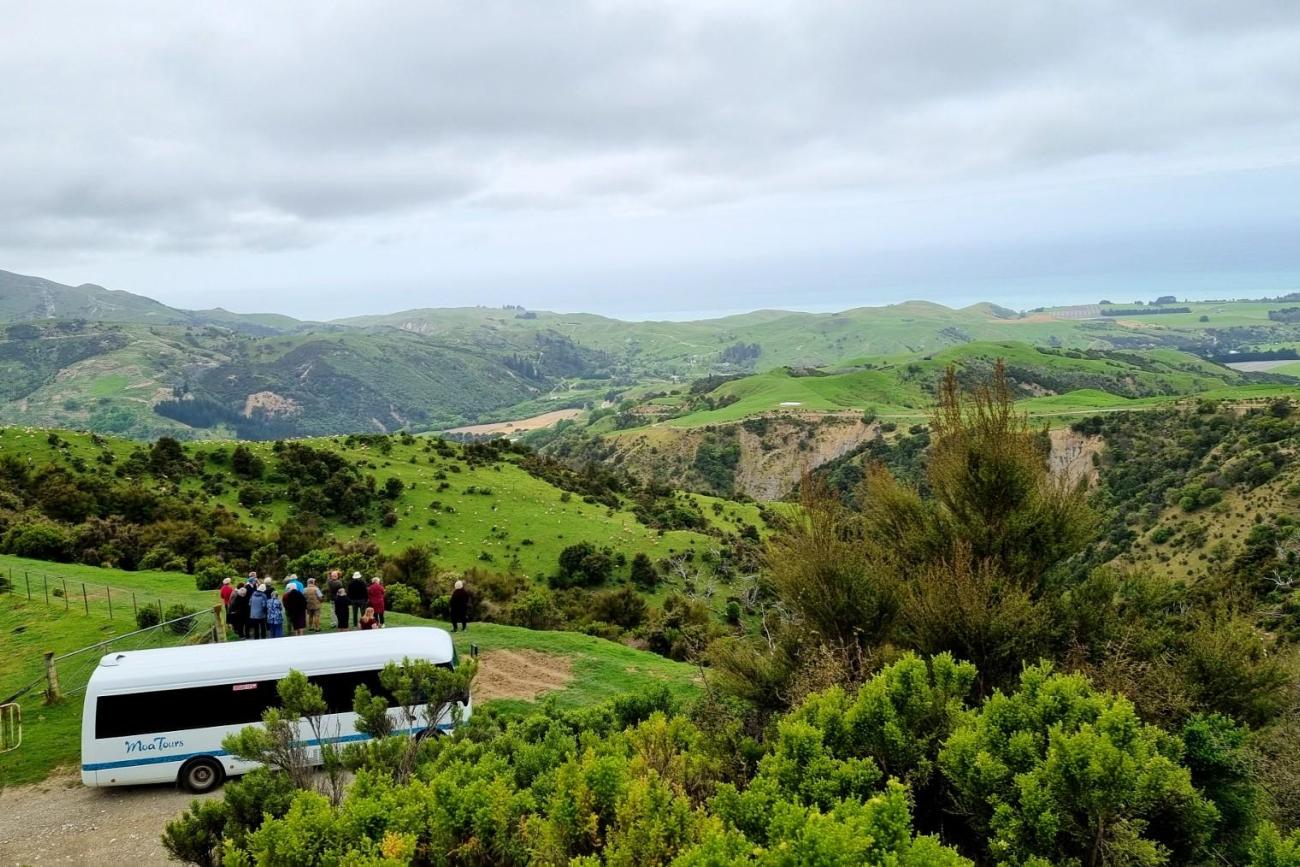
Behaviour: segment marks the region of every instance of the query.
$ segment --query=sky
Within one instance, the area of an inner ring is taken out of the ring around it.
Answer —
[[[825,310],[922,298],[958,306],[985,299],[1020,308],[1103,298],[1240,297],[1300,290],[1300,19],[1293,0],[1060,0],[546,0],[175,3],[0,0],[0,268],[76,284],[90,282],[147,295],[177,307],[279,312],[315,320],[417,307],[518,304],[533,308],[679,318],[761,308]]]

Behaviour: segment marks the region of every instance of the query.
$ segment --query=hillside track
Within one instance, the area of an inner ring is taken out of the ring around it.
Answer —
[[[77,772],[60,772],[35,785],[0,788],[0,866],[61,863],[134,864],[166,864],[167,856],[159,837],[166,823],[180,814],[196,796],[171,785],[95,789],[84,787]],[[202,799],[221,797],[219,791],[198,797]]]

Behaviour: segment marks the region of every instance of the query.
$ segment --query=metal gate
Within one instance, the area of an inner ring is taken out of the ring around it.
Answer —
[[[7,752],[18,748],[22,741],[22,724],[21,707],[16,703],[0,704],[0,753]]]

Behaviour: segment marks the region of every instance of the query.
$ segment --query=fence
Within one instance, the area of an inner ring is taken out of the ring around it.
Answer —
[[[63,697],[82,693],[102,657],[113,653],[225,640],[223,617],[219,606],[169,620],[147,628],[135,630],[64,654],[44,653],[43,657],[30,659],[27,667],[36,673],[13,695],[0,698],[0,704],[9,704],[37,690],[43,693],[47,701],[54,701]]]
[[[182,591],[131,589],[83,581],[45,573],[11,568],[0,574],[0,592],[6,592],[34,603],[43,603],[50,608],[75,613],[105,617],[109,619],[136,622],[136,614],[141,608],[152,607],[158,610],[160,618],[165,615],[169,607],[179,604],[194,608],[194,594]]]

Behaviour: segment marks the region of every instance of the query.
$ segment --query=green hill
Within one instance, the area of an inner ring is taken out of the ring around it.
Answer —
[[[74,607],[65,611],[59,599],[49,606],[38,596],[29,602],[22,590],[23,571],[73,575],[74,581],[127,588],[164,599],[164,605],[184,604],[197,611],[214,605],[216,593],[195,591],[187,576],[68,566],[0,556],[0,571],[20,576],[13,593],[0,592],[0,629],[6,652],[0,656],[0,700],[41,677],[43,652],[68,653],[135,630],[128,602],[111,621],[103,607],[93,607],[89,616]],[[476,623],[469,632],[456,637],[459,654],[468,657],[474,644],[492,665],[493,651],[530,651],[556,660],[571,676],[566,682],[542,694],[561,708],[590,706],[616,694],[662,685],[681,697],[696,692],[697,670],[692,666],[606,640],[578,633],[537,631],[498,624]],[[23,708],[24,738],[21,749],[0,755],[0,784],[19,785],[40,780],[59,767],[76,764],[80,746],[81,696],[74,693],[52,707],[43,703],[39,687],[18,700]],[[390,615],[390,625],[434,625],[448,628],[448,623],[399,614]],[[504,697],[487,703],[507,710],[526,706],[526,699]],[[82,662],[68,662],[64,678],[80,684]],[[98,657],[94,652],[85,657],[93,663]]]
[[[35,277],[0,270],[0,322],[25,322],[43,320],[84,320],[111,322],[174,324],[186,321],[185,314],[146,297],[119,290],[115,291],[91,284],[74,287]]]
[[[868,360],[876,368],[895,360],[945,356],[962,347],[979,354],[992,345],[1040,346],[1081,352],[1167,349],[1208,354],[1300,346],[1300,324],[1269,319],[1279,301],[1192,303],[1188,314],[1158,314],[1139,307],[1135,315],[1100,317],[1100,307],[1050,309],[1021,313],[983,302],[959,310],[923,301],[821,314],[767,310],[701,321],[624,321],[596,315],[485,307],[413,310],[316,324],[274,314],[176,310],[138,295],[91,286],[72,287],[0,271],[0,422],[80,428],[147,439],[165,434],[194,439],[234,437],[252,439],[374,431],[427,431],[526,417],[566,408],[612,405],[710,376],[738,376],[785,369],[848,373]],[[821,411],[856,407],[866,398],[901,415],[912,411],[921,395],[913,382],[895,388],[871,375],[824,384],[781,382],[779,374],[756,374],[767,379],[733,387],[744,405],[710,419],[731,420],[761,408],[793,403]]]
[[[765,413],[796,412],[869,412],[882,417],[914,417],[927,411],[942,373],[950,365],[956,368],[962,381],[969,384],[985,379],[997,358],[1002,360],[1024,406],[1034,413],[1121,405],[1130,400],[1185,397],[1210,391],[1270,383],[1286,388],[1289,378],[1245,374],[1176,350],[1117,351],[1046,348],[1011,342],[973,342],[923,355],[910,355],[854,360],[833,369],[783,368],[727,382],[699,397],[694,408],[686,401],[682,408],[694,409],[669,420],[669,426],[685,428],[731,422]]]

